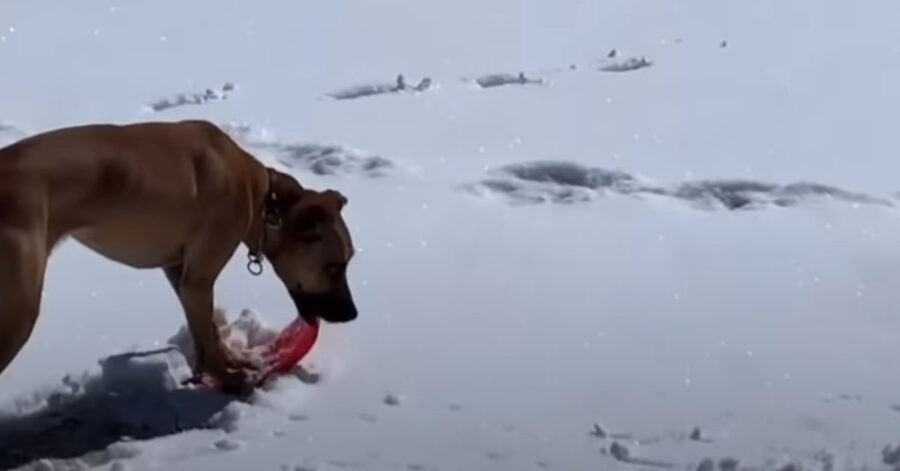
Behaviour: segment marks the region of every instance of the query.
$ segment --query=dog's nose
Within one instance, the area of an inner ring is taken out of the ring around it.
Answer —
[[[352,321],[355,320],[358,316],[358,311],[354,303],[351,301],[349,307],[345,313],[346,317],[346,322]]]
[[[350,300],[346,300],[340,303],[342,305],[336,307],[332,312],[336,314],[331,322],[338,323],[343,323],[355,320],[358,316],[358,311],[352,299]]]
[[[306,294],[301,292],[291,291],[290,293],[300,316],[309,319],[318,317],[327,322],[332,323],[342,323],[349,322],[357,318],[358,312],[352,297],[329,294]]]

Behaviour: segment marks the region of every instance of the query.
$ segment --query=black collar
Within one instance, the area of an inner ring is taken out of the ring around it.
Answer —
[[[250,273],[256,276],[260,275],[263,270],[262,261],[264,257],[263,252],[265,241],[265,236],[269,226],[277,226],[281,224],[281,215],[279,211],[277,197],[274,187],[274,181],[277,177],[273,168],[267,168],[268,182],[268,186],[263,206],[262,215],[262,224],[260,228],[259,240],[255,249],[251,248],[248,253],[248,261],[247,268]]]

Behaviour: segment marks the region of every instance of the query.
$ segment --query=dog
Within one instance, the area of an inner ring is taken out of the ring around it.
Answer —
[[[161,269],[179,299],[195,348],[194,377],[204,373],[214,376],[226,390],[245,389],[258,365],[224,346],[214,318],[214,283],[241,243],[248,248],[248,270],[259,275],[267,258],[304,320],[346,324],[358,316],[347,278],[347,268],[356,250],[341,212],[349,200],[337,190],[316,191],[302,187],[294,177],[264,165],[216,125],[203,120],[120,124],[89,124],[60,128],[27,137],[0,149],[0,375],[29,340],[39,314],[46,266],[52,251],[69,236],[103,257],[137,269]]]

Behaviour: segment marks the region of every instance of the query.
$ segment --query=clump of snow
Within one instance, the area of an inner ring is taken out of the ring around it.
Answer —
[[[700,462],[695,471],[715,471],[715,463],[712,459],[706,458]]]
[[[225,310],[218,307],[214,311],[214,322],[219,326],[220,336],[223,342],[227,347],[250,354],[259,353],[261,348],[276,338],[280,331],[266,324],[258,312],[251,309],[245,309],[229,324]],[[176,347],[181,353],[190,365],[194,365],[196,360],[196,354],[189,328],[185,324],[166,342]]]
[[[700,441],[703,437],[702,433],[700,429],[701,428],[693,428],[689,435],[689,438],[694,441]]]
[[[722,458],[719,462],[719,471],[737,471],[739,464],[739,460],[729,457],[725,457],[727,458]]]
[[[391,406],[397,406],[402,404],[403,400],[401,396],[391,393],[387,393],[383,399],[384,404]]]
[[[598,70],[608,72],[630,72],[649,67],[654,63],[643,57],[633,57],[621,59],[614,59],[615,55],[605,60],[601,61],[601,63],[598,67]]]
[[[528,78],[524,72],[516,74],[503,73],[483,75],[471,80],[480,88],[491,88],[509,85],[544,85],[547,83],[545,79],[539,78]]]
[[[882,450],[882,463],[893,466],[900,466],[900,444],[894,446],[885,446]]]
[[[632,456],[630,449],[626,446],[615,440],[610,446],[609,453],[616,459],[620,461],[629,461]]]
[[[225,82],[218,90],[210,88],[205,89],[203,92],[180,93],[171,97],[162,98],[149,103],[146,108],[154,112],[160,112],[188,105],[202,105],[212,101],[226,100],[231,93],[237,90],[236,84],[229,82]]]
[[[595,423],[590,433],[593,436],[598,438],[605,439],[609,434],[599,423]]]
[[[328,97],[338,100],[350,100],[379,95],[394,94],[405,92],[422,92],[427,91],[433,87],[432,80],[430,77],[423,77],[417,85],[411,86],[407,84],[404,74],[399,74],[394,82],[374,83],[359,85],[343,89],[327,94]]]
[[[241,447],[241,443],[237,441],[228,439],[221,439],[215,442],[213,445],[216,449],[224,451],[230,451],[235,450]]]

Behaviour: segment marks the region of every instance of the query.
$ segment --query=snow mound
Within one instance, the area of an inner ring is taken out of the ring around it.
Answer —
[[[534,161],[507,165],[490,171],[488,178],[461,186],[465,191],[481,196],[497,196],[512,205],[549,203],[566,204],[587,202],[605,193],[634,196],[654,196],[672,198],[684,201],[697,208],[736,210],[760,209],[772,207],[793,207],[819,200],[890,207],[895,206],[890,200],[853,192],[822,184],[806,182],[797,182],[784,185],[750,180],[707,180],[683,182],[671,187],[661,186],[623,171],[603,169],[565,161]]]
[[[262,154],[270,156],[285,166],[294,170],[310,172],[322,176],[359,175],[367,177],[380,177],[399,168],[392,160],[375,155],[369,155],[360,151],[341,146],[310,143],[293,143],[281,141],[266,130],[258,129],[248,125],[237,124],[224,124],[222,129],[242,144]]]
[[[652,66],[653,62],[643,57],[630,57],[628,58],[617,59],[611,58],[601,60],[597,70],[607,72],[629,72]]]
[[[225,100],[231,92],[236,91],[236,86],[230,82],[226,82],[219,90],[215,90],[208,88],[203,92],[182,93],[169,97],[159,99],[146,105],[148,110],[154,112],[159,112],[188,105],[202,105],[212,101],[221,100]]]
[[[257,312],[249,309],[244,309],[234,321],[227,323],[227,318],[224,310],[217,308],[214,312],[214,320],[220,327],[220,335],[227,346],[240,350],[250,350],[264,346],[276,338],[279,332],[265,323]],[[184,324],[173,336],[168,339],[168,344],[174,346],[181,353],[188,365],[194,365],[196,358],[195,350],[188,326]]]
[[[516,75],[506,73],[492,74],[477,77],[471,80],[479,87],[482,88],[491,88],[508,85],[543,85],[546,83],[543,79],[537,78],[527,78],[523,71]]]
[[[242,417],[240,406],[248,407],[259,403],[271,409],[273,401],[264,394],[280,389],[278,379],[251,399],[249,405],[235,402],[234,398],[206,388],[183,386],[191,376],[194,350],[187,327],[183,326],[169,339],[167,347],[148,351],[121,353],[101,359],[99,372],[86,372],[81,377],[65,376],[59,384],[0,410],[0,469],[11,469],[31,464],[39,469],[85,469],[137,456],[154,443],[142,441],[181,434],[188,431],[210,431],[231,432],[239,428]],[[251,349],[265,344],[277,335],[278,331],[266,325],[255,311],[245,310],[232,322],[227,325],[224,311],[216,309],[217,322],[221,325],[222,338],[232,347]],[[220,440],[213,442],[213,448],[228,451],[234,442]],[[298,375],[301,382],[312,382],[303,377]]]
[[[333,92],[326,95],[331,98],[338,100],[347,100],[356,99],[378,95],[393,94],[403,92],[423,92],[432,88],[432,79],[429,77],[425,77],[416,85],[412,87],[408,86],[403,75],[401,73],[394,82],[384,82],[364,84],[350,87]]]

